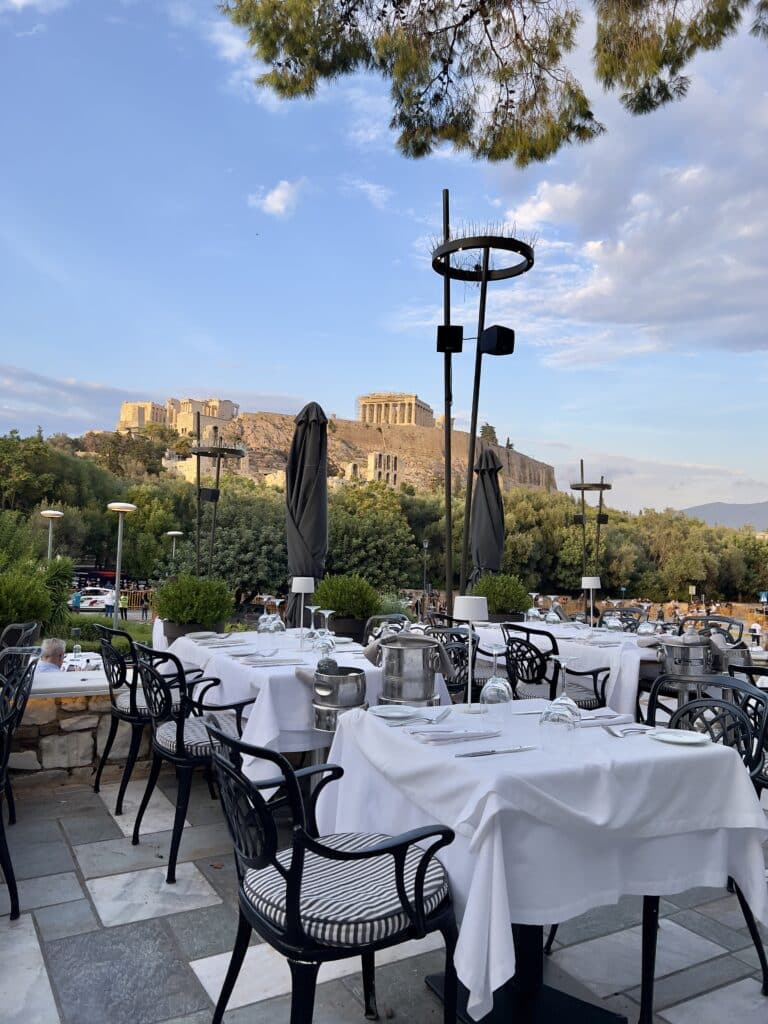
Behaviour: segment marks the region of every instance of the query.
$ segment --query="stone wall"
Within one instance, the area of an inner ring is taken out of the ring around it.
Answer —
[[[51,772],[88,777],[97,764],[102,754],[111,723],[110,702],[108,695],[52,698],[30,698],[21,726],[16,731],[8,767],[15,773],[26,775]],[[130,726],[121,721],[107,764],[124,761],[128,752],[131,734]],[[139,752],[139,760],[146,760],[149,755],[149,730],[146,729]],[[105,782],[108,777],[105,766]]]
[[[333,418],[329,421],[328,440],[329,474],[340,477],[355,463],[362,472],[368,465],[368,453],[377,452],[397,455],[400,466],[397,480],[423,490],[434,490],[442,487],[444,461],[443,432],[440,428],[409,425],[375,425],[358,421]],[[225,431],[226,440],[242,442],[249,451],[236,470],[242,475],[261,481],[271,474],[283,472],[295,427],[293,416],[272,413],[248,413],[240,415]],[[556,486],[553,467],[504,446],[492,445],[502,464],[500,482],[504,491],[521,485],[554,492]],[[454,490],[463,487],[466,474],[469,433],[452,431],[452,463]]]

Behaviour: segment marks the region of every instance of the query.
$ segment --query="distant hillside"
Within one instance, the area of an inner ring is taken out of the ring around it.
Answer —
[[[719,502],[715,502],[680,510],[686,515],[702,520],[709,525],[717,525],[736,528],[751,524],[757,532],[768,530],[768,501],[754,503],[742,504]]]

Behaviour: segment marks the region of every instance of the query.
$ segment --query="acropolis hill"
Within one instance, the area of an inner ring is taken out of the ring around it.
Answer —
[[[359,418],[353,421],[329,415],[328,444],[329,477],[340,482],[354,480],[380,480],[394,486],[409,484],[420,490],[432,490],[442,488],[444,459],[444,434],[440,418],[436,421],[429,405],[412,393],[378,393],[358,398]],[[236,414],[237,407],[226,402],[228,417],[220,415],[225,403],[221,399],[183,400],[169,399],[168,408],[197,408],[209,414],[207,436],[213,424],[224,442],[241,442],[247,450],[246,457],[227,468],[251,479],[279,484],[283,482],[286,462],[295,427],[294,415],[260,412]],[[504,490],[524,486],[553,491],[556,487],[553,467],[522,454],[504,445],[490,445],[502,463],[500,482]],[[452,465],[454,490],[460,490],[465,482],[469,434],[455,429],[452,433]],[[168,460],[167,465],[191,480],[194,475],[194,460]],[[133,411],[125,402],[118,429],[131,430],[141,425],[131,422]],[[163,421],[162,406],[154,407],[155,422]],[[203,464],[204,475],[210,469]]]

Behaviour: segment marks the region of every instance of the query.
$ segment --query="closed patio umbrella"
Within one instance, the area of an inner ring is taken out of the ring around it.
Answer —
[[[504,511],[498,476],[503,464],[492,450],[486,447],[482,450],[474,467],[478,479],[473,495],[471,510],[471,548],[473,567],[470,583],[475,583],[484,572],[498,572],[501,567],[504,545]]]
[[[311,402],[302,409],[295,419],[296,426],[286,466],[286,520],[288,569],[290,578],[295,576],[321,578],[324,572],[328,541],[327,474],[327,418],[319,404]],[[298,594],[289,594],[285,618],[287,626],[300,626],[300,598]]]

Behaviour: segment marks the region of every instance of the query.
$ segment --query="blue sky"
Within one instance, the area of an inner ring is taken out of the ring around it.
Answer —
[[[555,465],[563,488],[583,456],[589,475],[613,481],[612,504],[629,509],[768,499],[768,469],[762,454],[768,371],[768,49],[744,33],[695,63],[686,102],[635,120],[591,83],[596,112],[609,130],[598,141],[522,171],[509,164],[485,165],[447,151],[416,163],[398,156],[388,129],[389,105],[385,85],[371,77],[341,80],[311,102],[279,103],[250,84],[257,70],[241,34],[209,3],[196,0],[0,0],[0,135],[4,147],[0,167],[0,429],[80,431],[113,426],[123,397],[230,396],[246,410],[295,411],[310,399],[342,417],[355,416],[355,396],[371,390],[415,390],[440,412],[443,364],[435,352],[434,327],[441,315],[441,281],[430,268],[430,244],[440,230],[441,188],[449,187],[454,222],[515,223],[522,234],[536,236],[536,267],[525,278],[491,289],[488,319],[517,329],[517,352],[485,363],[479,415],[520,450]],[[455,364],[455,404],[460,423],[468,421],[473,363],[471,342]],[[477,291],[454,288],[454,319],[475,335]],[[589,19],[573,68],[588,79]]]

